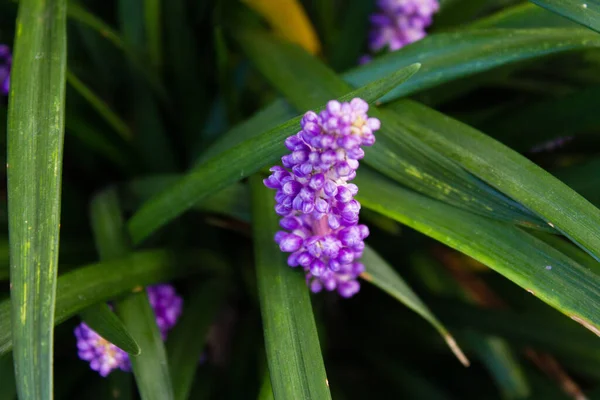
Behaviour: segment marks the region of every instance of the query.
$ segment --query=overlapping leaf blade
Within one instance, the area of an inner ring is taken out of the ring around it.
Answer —
[[[544,301],[596,333],[600,333],[600,279],[593,272],[519,228],[472,214],[406,190],[365,169],[361,169],[355,181],[361,189],[357,198],[363,205],[409,226],[466,254],[490,267]]]
[[[414,135],[463,167],[521,203],[544,218],[550,226],[555,227],[600,261],[600,211],[590,203],[563,183],[521,155],[491,138],[472,128],[424,106],[407,100],[395,103],[393,108],[401,117],[405,124],[412,126],[415,130]]]
[[[423,62],[423,68],[416,77],[388,94],[380,100],[387,102],[446,82],[511,63],[568,51],[600,47],[600,36],[587,30],[578,28],[540,28],[536,29],[489,29],[430,35],[426,38],[411,45],[377,59],[366,65],[358,67],[344,74],[344,79],[353,86],[358,86],[379,78],[397,69],[414,62]]]
[[[570,1],[572,0],[530,0],[531,2],[588,27],[600,33],[600,1],[598,0]]]
[[[378,141],[373,148],[365,150],[365,162],[401,183],[430,196],[484,215],[521,224],[540,228],[545,224],[520,207],[501,195],[425,144],[407,135],[397,135],[398,130],[406,129],[396,115],[383,111],[371,110],[369,114],[380,119],[383,127],[378,133]],[[243,48],[258,68],[269,80],[299,110],[309,109],[311,103],[319,100],[325,102],[350,88],[323,64],[297,47],[275,39],[268,35],[252,30],[240,29],[236,36]]]
[[[259,176],[252,176],[251,181],[253,216],[254,244],[258,286],[264,330],[266,351],[273,392],[275,399],[331,399],[310,299],[304,277],[301,273],[286,266],[286,257],[273,241],[273,235],[278,229],[278,216],[273,212],[274,202],[271,191],[264,186]]]
[[[215,319],[227,292],[227,286],[217,280],[210,280],[194,287],[194,293],[177,324],[169,334],[167,342],[167,350],[175,400],[188,400],[194,379],[195,373],[199,365],[199,358],[206,344],[206,339],[210,328]]]
[[[264,166],[274,163],[285,151],[283,140],[296,132],[301,117],[297,117],[275,128],[242,143],[197,166],[173,186],[146,202],[130,220],[128,226],[132,238],[135,243],[140,242],[156,230],[207,196],[257,171]],[[388,91],[413,75],[419,68],[418,64],[400,70],[383,79],[341,97],[347,100],[357,96],[369,101],[374,101]],[[323,102],[317,101],[313,105],[323,104]]]
[[[366,266],[366,272],[362,274],[362,278],[370,282],[397,299],[422,317],[432,325],[440,334],[457,357],[465,366],[469,366],[469,361],[458,346],[455,340],[448,331],[397,273],[371,248],[366,247],[361,262]]]
[[[11,93],[8,118],[8,184],[11,279],[13,316],[12,325],[15,342],[14,362],[19,396],[24,399],[51,399],[53,391],[53,332],[56,280],[58,257],[64,121],[66,58],[66,0],[24,0],[20,2],[17,24],[19,28],[15,42],[14,64],[11,76]]]
[[[59,277],[57,281],[57,290],[55,324],[61,323],[89,306],[116,298],[145,286],[203,273],[218,275],[226,273],[226,268],[215,254],[207,250],[203,250],[176,254],[165,250],[153,250],[133,253],[121,258],[80,267]],[[11,336],[10,300],[0,301],[0,356],[12,349],[13,344]],[[201,265],[197,264],[199,259],[203,260]]]
[[[136,292],[116,302],[116,311],[123,321],[124,327],[138,342],[141,350],[136,357],[130,357],[131,364],[141,398],[146,399],[170,399],[174,398],[166,354],[160,331],[156,323],[154,313],[144,289],[140,287]],[[110,260],[125,256],[130,252],[129,241],[124,225],[118,196],[115,189],[111,188],[104,191],[95,196],[92,202],[90,211],[97,248],[102,260]]]
[[[139,355],[141,351],[138,344],[125,327],[121,321],[106,304],[98,304],[88,308],[80,313],[82,320],[92,329],[102,337],[128,353],[135,355]]]

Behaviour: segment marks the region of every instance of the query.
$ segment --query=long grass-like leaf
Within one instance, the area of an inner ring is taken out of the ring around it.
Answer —
[[[565,234],[598,260],[600,260],[600,211],[568,186],[516,152],[476,130],[433,110],[414,102],[402,101],[395,104],[394,108],[400,115],[406,124],[414,126],[414,135],[482,179],[543,217],[549,224]]]
[[[361,262],[366,266],[366,272],[362,274],[362,278],[373,284],[397,299],[422,317],[431,324],[442,336],[450,348],[464,366],[469,366],[469,361],[448,331],[397,273],[374,251],[366,246]]]
[[[570,1],[572,0],[530,0],[531,2],[588,27],[600,33],[600,1],[598,0]]]
[[[133,253],[119,259],[83,266],[60,276],[57,282],[57,290],[55,324],[63,322],[91,305],[110,300],[148,285],[164,282],[201,273],[206,273],[219,276],[227,273],[226,266],[222,264],[221,260],[210,251],[203,250],[178,254],[163,250],[154,250]],[[13,344],[11,336],[10,300],[0,301],[0,356],[12,349]],[[201,266],[197,261],[202,260]]]
[[[19,7],[9,107],[8,138],[8,187],[12,301],[12,328],[15,341],[14,361],[19,396],[23,399],[51,399],[53,390],[53,333],[56,279],[58,259],[64,118],[66,68],[66,0],[22,0]]]
[[[90,104],[124,140],[129,141],[133,139],[133,133],[124,121],[114,112],[110,108],[105,102],[101,99],[76,76],[71,72],[67,72],[67,80],[72,87],[83,97],[87,100]]]
[[[166,97],[166,91],[156,71],[151,68],[149,68],[143,57],[133,48],[125,42],[115,30],[99,18],[85,9],[81,4],[70,2],[67,9],[68,17],[83,24],[96,32],[102,37],[106,38],[118,48],[123,51],[126,57],[130,60],[132,64],[147,80],[163,101]]]
[[[102,337],[128,353],[135,355],[139,355],[141,351],[139,346],[128,330],[125,327],[121,321],[106,304],[98,304],[83,310],[80,314],[83,321],[91,328]]]
[[[369,114],[382,120],[382,128],[378,135],[378,142],[371,148],[365,150],[365,162],[384,174],[418,191],[462,208],[498,219],[540,228],[547,225],[524,209],[479,180],[451,161],[422,142],[407,135],[397,135],[406,128],[395,114],[372,109]],[[258,68],[281,93],[300,111],[310,108],[311,103],[319,100],[325,102],[347,91],[350,87],[332,71],[315,58],[298,48],[257,31],[241,29],[236,36],[243,48]]]
[[[595,333],[600,335],[600,278],[588,269],[519,228],[472,214],[416,194],[397,186],[367,170],[362,169],[356,179],[356,183],[361,189],[358,198],[362,204],[428,235],[472,257],[495,270],[542,300],[570,317]]]
[[[166,355],[161,335],[155,320],[155,316],[148,300],[146,292],[141,289],[116,303],[117,314],[121,317],[126,328],[138,342],[142,353],[130,359],[133,371],[140,395],[143,399],[173,399],[173,393]],[[113,188],[103,191],[94,197],[91,207],[91,217],[95,235],[97,247],[103,261],[122,257],[130,252],[129,241],[122,217],[117,191]]]
[[[274,129],[264,133],[225,152],[196,167],[173,186],[146,202],[142,207],[129,221],[128,227],[134,243],[138,243],[163,225],[179,215],[194,204],[211,194],[258,170],[264,166],[274,162],[286,151],[282,141],[287,137],[297,132],[300,116]],[[360,97],[368,101],[373,101],[414,74],[419,68],[418,64],[400,70],[381,80],[345,95],[341,98],[348,101],[354,97]],[[324,103],[317,101],[316,105]]]
[[[488,29],[480,31],[469,31],[431,35],[422,40],[356,68],[343,75],[344,79],[353,86],[360,86],[374,79],[378,79],[397,69],[415,62],[424,63],[420,73],[408,82],[387,94],[382,100],[386,102],[463,77],[468,76],[507,64],[568,51],[600,47],[600,37],[594,33],[581,28],[540,28],[538,29]]]
[[[361,277],[383,290],[417,313],[435,327],[461,362],[468,365],[468,361],[448,331],[421,300],[395,271],[373,250],[367,245],[362,260],[366,266],[367,271]],[[247,188],[241,184],[235,184],[197,204],[194,208],[206,212],[215,212],[239,219],[245,222],[251,222],[249,207],[249,194]],[[167,187],[169,182],[175,182],[176,176],[170,177],[151,177],[131,182],[122,189],[130,195],[137,198],[136,204],[163,190]]]
[[[209,329],[223,303],[228,287],[221,282],[210,280],[194,287],[194,295],[186,307],[180,320],[170,333],[167,342],[167,350],[175,400],[188,400],[194,379],[194,375],[200,363],[199,358],[205,346]]]
[[[278,229],[277,215],[273,212],[274,202],[272,194],[269,189],[265,188],[259,176],[251,177],[256,268],[268,363],[274,397],[276,400],[293,399],[331,399],[307,286],[301,273],[286,266],[286,257],[277,247],[273,240],[273,235]]]

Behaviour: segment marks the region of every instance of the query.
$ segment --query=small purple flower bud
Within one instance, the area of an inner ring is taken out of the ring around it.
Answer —
[[[348,164],[347,162],[344,161],[340,162],[336,165],[336,173],[341,177],[346,177],[350,174],[351,170],[351,168]]]
[[[285,141],[285,145],[288,150],[292,151],[296,150],[296,147],[300,145],[302,143],[301,139],[297,136],[289,136]]]
[[[325,165],[331,165],[337,161],[337,155],[335,151],[333,150],[328,150],[324,152],[323,152],[320,157],[320,162]]]
[[[352,193],[347,187],[343,186],[338,186],[338,192],[336,196],[335,197],[336,200],[342,203],[347,203],[353,199],[353,195]]]
[[[339,218],[335,215],[331,214],[328,217],[328,226],[333,230],[337,230],[341,225]]]
[[[326,268],[326,266],[324,262],[317,258],[315,258],[311,264],[310,267],[310,271],[313,275],[318,277],[318,276],[322,275]]]
[[[312,176],[310,180],[308,185],[312,190],[317,191],[324,187],[323,186],[325,182],[325,178],[323,173],[319,173]]]
[[[342,248],[339,252],[337,259],[340,264],[349,264],[353,262],[354,260],[354,252],[348,248]]]
[[[338,191],[338,186],[333,181],[329,179],[325,181],[323,188],[324,194],[328,197],[333,197],[337,195]]]
[[[369,236],[369,229],[366,225],[362,224],[360,225],[358,225],[357,227],[359,230],[360,236],[363,240],[364,239]]]
[[[360,290],[360,284],[355,280],[351,280],[353,281],[343,282],[338,285],[338,293],[343,297],[347,298],[351,297],[355,294]]]
[[[325,200],[321,198],[320,198],[315,201],[315,209],[320,213],[325,213],[329,212],[329,207],[330,209],[329,203]]]
[[[283,231],[278,231],[274,236],[274,241],[278,244],[290,233]]]
[[[300,249],[303,243],[303,239],[295,234],[289,234],[283,238],[279,241],[279,245],[282,252],[294,252]]]
[[[355,226],[351,226],[341,230],[338,235],[338,238],[344,246],[353,247],[363,239],[361,239],[360,230]]]
[[[307,251],[300,253],[297,258],[298,264],[305,268],[309,266],[313,262],[313,258]]]
[[[287,230],[292,231],[300,227],[302,225],[301,224],[297,217],[291,216],[287,216],[283,218],[282,218],[279,223],[282,228]]]
[[[282,187],[282,192],[287,196],[294,196],[298,194],[302,188],[302,184],[296,181],[287,181]]]
[[[288,265],[291,267],[295,267],[299,266],[299,262],[298,259],[300,253],[296,252],[295,252],[291,254],[290,255],[287,260]]]
[[[310,288],[311,292],[316,293],[322,292],[323,286],[320,281],[316,280],[313,280],[310,284]]]

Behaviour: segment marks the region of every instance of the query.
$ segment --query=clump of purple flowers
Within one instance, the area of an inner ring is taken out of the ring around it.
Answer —
[[[357,261],[362,255],[365,245],[363,240],[370,234],[366,225],[358,225],[360,205],[354,198],[358,191],[358,186],[348,182],[355,178],[359,162],[364,156],[363,146],[372,146],[375,141],[374,131],[380,129],[380,121],[367,115],[368,105],[363,99],[355,98],[350,102],[329,101],[325,110],[318,114],[312,111],[306,112],[301,121],[302,130],[286,139],[285,144],[291,153],[282,157],[283,167],[275,166],[269,170],[273,173],[263,182],[267,187],[277,190],[275,211],[281,216],[280,226],[285,230],[277,233],[274,238],[282,251],[290,253],[288,264],[292,267],[300,266],[305,270],[307,283],[313,292],[337,290],[342,297],[351,297],[359,291],[360,285],[357,279],[364,270],[364,265]]]
[[[391,51],[395,51],[426,36],[426,29],[432,22],[432,17],[439,9],[439,5],[437,0],[377,0],[377,11],[369,17],[372,24],[368,42],[370,51],[375,53],[387,47]]]
[[[120,369],[124,371],[131,371],[131,364],[128,354],[124,351],[100,336],[85,323],[81,323],[75,330],[75,334],[77,341],[78,354],[81,359],[90,362],[91,370],[98,371],[101,376],[106,377],[113,369]],[[183,300],[176,292],[173,286],[166,284],[161,284],[152,286],[146,288],[149,300],[155,314],[157,324],[161,333],[162,339],[165,340],[168,332],[176,323],[182,311]]]
[[[6,96],[9,92],[10,82],[10,74],[12,63],[12,55],[9,47],[5,45],[0,44],[0,93]]]
[[[183,300],[180,296],[178,296],[173,286],[168,284],[158,284],[147,288],[148,297],[155,314],[157,326],[159,327],[163,341],[166,340],[168,331],[175,325],[182,312]]]

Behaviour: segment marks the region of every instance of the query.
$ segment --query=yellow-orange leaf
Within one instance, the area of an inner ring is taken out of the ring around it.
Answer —
[[[304,10],[297,0],[244,0],[245,3],[265,18],[274,30],[279,34],[288,40],[298,44],[312,54],[316,54],[320,52],[321,48],[320,42],[314,29]]]

